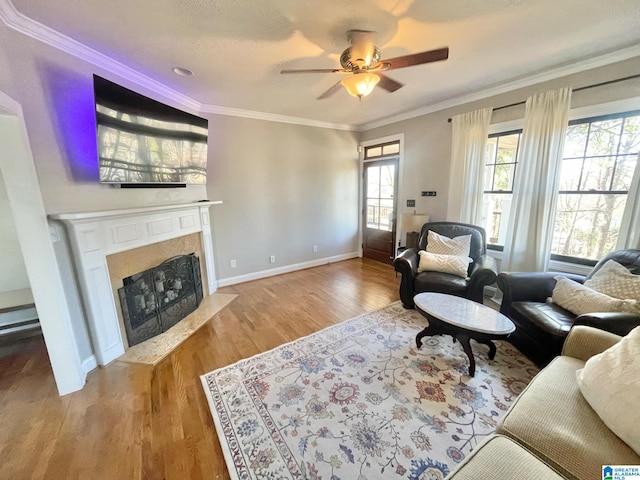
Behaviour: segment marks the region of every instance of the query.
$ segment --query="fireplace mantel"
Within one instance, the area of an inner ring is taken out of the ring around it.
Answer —
[[[107,365],[125,352],[124,344],[112,291],[106,257],[109,255],[195,233],[201,233],[203,258],[203,265],[206,271],[208,281],[203,293],[206,297],[217,290],[213,253],[213,241],[209,226],[209,206],[223,203],[220,201],[205,201],[187,204],[177,204],[105,211],[51,214],[50,219],[64,224],[68,232],[92,342],[98,365]]]

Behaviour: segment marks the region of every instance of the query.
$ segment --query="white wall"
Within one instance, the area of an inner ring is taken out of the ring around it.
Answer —
[[[2,253],[0,256],[0,293],[15,290],[24,289],[30,286],[15,228],[13,217],[8,200],[3,178],[0,171],[0,250]]]

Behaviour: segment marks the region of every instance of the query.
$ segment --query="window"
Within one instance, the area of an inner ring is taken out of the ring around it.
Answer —
[[[396,141],[388,143],[365,147],[364,156],[365,161],[375,159],[392,155],[396,155],[399,153],[400,145],[400,141]]]
[[[640,111],[621,113],[570,121],[567,131],[560,174],[558,198],[556,208],[551,259],[594,266],[596,261],[615,249],[633,176],[637,166],[640,153]],[[485,164],[483,216],[488,238],[488,248],[502,251],[507,235],[507,226],[513,191],[513,184],[517,169],[517,159],[521,130],[489,135]]]
[[[593,263],[615,248],[632,178],[637,165],[640,148],[640,111],[578,120],[570,122],[567,132],[561,170],[552,249],[552,259],[574,261],[580,259]]]
[[[485,222],[484,227],[487,233],[489,247],[501,251],[505,242],[507,225],[513,190],[513,186],[516,170],[518,149],[521,135],[521,131],[512,131],[489,136],[485,158],[484,192],[483,211]]]

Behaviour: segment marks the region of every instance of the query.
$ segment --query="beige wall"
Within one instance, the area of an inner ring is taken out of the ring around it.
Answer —
[[[406,199],[416,199],[416,210],[421,213],[429,213],[432,220],[446,220],[451,148],[451,124],[446,121],[451,116],[489,106],[496,107],[524,101],[530,95],[569,85],[574,89],[632,75],[640,74],[640,56],[633,59],[517,90],[511,92],[395,123],[368,130],[362,133],[361,141],[365,141],[399,133],[405,133],[405,150],[403,178],[404,182],[403,196],[400,200],[400,205],[406,205]],[[640,97],[640,78],[573,93],[572,108],[588,106],[619,100]],[[494,112],[491,123],[499,123],[524,117],[524,104]],[[437,197],[421,197],[420,192],[424,190],[437,190]],[[413,208],[403,207],[399,213],[412,212]]]

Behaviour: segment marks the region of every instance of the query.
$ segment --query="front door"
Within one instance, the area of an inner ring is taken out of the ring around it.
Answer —
[[[396,211],[398,160],[396,155],[395,157],[372,161],[365,161],[364,165],[363,214],[363,223],[364,227],[363,238],[363,256],[381,262],[391,264],[395,255]]]

